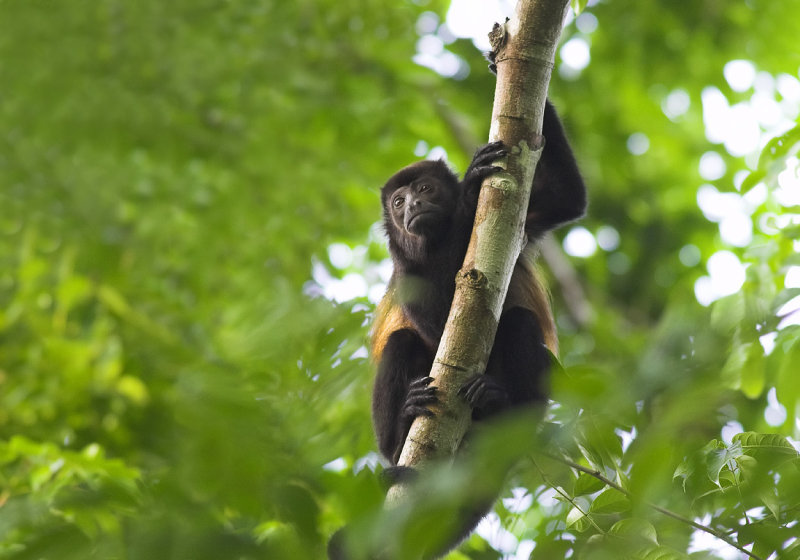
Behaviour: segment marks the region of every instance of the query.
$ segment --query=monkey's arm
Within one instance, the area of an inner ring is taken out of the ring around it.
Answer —
[[[585,212],[587,201],[585,186],[561,122],[554,107],[549,101],[546,102],[543,123],[543,134],[545,138],[545,147],[535,173],[528,216],[526,222],[526,231],[530,237],[535,238],[563,224],[580,218]]]
[[[526,231],[530,237],[536,238],[562,224],[578,219],[584,214],[587,202],[585,185],[555,107],[547,100],[543,120],[543,134],[545,138],[545,147],[535,172],[529,209],[526,221]],[[507,150],[501,142],[493,142],[480,147],[475,153],[462,182],[462,202],[466,212],[474,212],[482,180],[501,169],[492,165],[493,161],[507,155]]]
[[[437,401],[435,387],[428,386],[431,380],[428,376],[432,363],[433,357],[420,336],[412,330],[405,328],[394,332],[390,335],[381,355],[373,393],[372,411],[374,427],[381,453],[394,464],[397,464],[406,436],[413,421],[417,416],[433,414],[427,407]]]

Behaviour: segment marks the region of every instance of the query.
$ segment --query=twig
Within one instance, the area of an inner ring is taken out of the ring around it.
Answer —
[[[586,296],[579,276],[571,262],[566,258],[561,248],[552,235],[547,235],[540,243],[541,255],[559,286],[561,298],[570,316],[579,328],[585,328],[591,321],[593,314],[593,310]]]
[[[713,536],[742,552],[754,560],[763,560],[761,557],[747,550],[723,533],[670,510],[649,502],[645,502],[646,505],[658,512]],[[547,454],[547,456],[564,464],[575,470],[589,475],[599,480],[608,486],[620,492],[629,498],[632,498],[631,493],[596,470],[590,469],[562,456]]]
[[[590,516],[589,512],[585,511],[567,494],[559,487],[553,484],[545,474],[543,470],[536,462],[535,459],[531,459],[535,467],[537,468],[545,483],[551,487],[574,507],[583,514],[583,515],[599,533],[605,534],[605,531],[602,530]]]

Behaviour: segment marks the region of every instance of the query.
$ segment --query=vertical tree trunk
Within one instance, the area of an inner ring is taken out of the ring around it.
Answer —
[[[519,0],[514,18],[502,24],[496,24],[490,36],[497,66],[497,81],[489,141],[501,140],[512,149],[504,165],[506,171],[486,179],[481,189],[473,232],[463,266],[456,279],[456,292],[431,373],[440,395],[440,406],[433,417],[417,417],[409,432],[399,461],[400,465],[413,466],[429,460],[453,456],[469,426],[471,413],[467,405],[457,394],[458,389],[469,376],[485,370],[513,269],[525,241],[523,228],[534,172],[543,148],[541,133],[545,101],[556,49],[567,7],[567,0]],[[409,490],[405,484],[397,484],[391,488],[387,498],[388,505],[403,500]]]

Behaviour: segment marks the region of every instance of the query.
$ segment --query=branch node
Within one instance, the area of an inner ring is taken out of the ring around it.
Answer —
[[[527,65],[533,63],[544,66],[550,70],[556,67],[555,66],[554,62],[542,57],[517,53],[513,56],[497,56],[496,54],[494,60],[497,65],[501,62],[515,60],[520,61]]]
[[[457,281],[457,285],[473,289],[484,289],[488,284],[488,279],[484,273],[479,270],[471,267],[470,269],[461,271],[458,276]]]
[[[434,362],[442,365],[447,368],[463,372],[469,371],[469,369],[454,363],[437,358]]]
[[[494,23],[492,30],[488,35],[490,42],[492,54],[496,56],[500,49],[505,43],[507,37],[506,24],[509,20],[507,17],[503,24],[498,23]]]

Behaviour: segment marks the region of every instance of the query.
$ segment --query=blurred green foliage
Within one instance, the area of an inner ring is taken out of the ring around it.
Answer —
[[[0,559],[73,558],[322,558],[328,535],[345,522],[392,546],[401,558],[441,529],[469,489],[500,488],[509,465],[516,465],[509,483],[535,498],[524,508],[497,504],[500,523],[518,539],[537,542],[531,558],[685,558],[694,528],[654,510],[650,503],[698,520],[762,557],[798,558],[800,461],[788,438],[798,439],[800,328],[781,325],[777,311],[799,291],[783,281],[798,259],[797,207],[783,205],[772,195],[780,173],[796,152],[798,129],[783,132],[765,147],[759,161],[731,156],[705,138],[701,94],[714,85],[734,104],[752,93],[731,90],[722,73],[729,60],[750,59],[759,71],[797,76],[800,9],[796,1],[573,2],[598,19],[597,29],[582,32],[572,20],[563,39],[582,37],[591,45],[591,62],[580,74],[554,73],[550,96],[561,110],[592,193],[586,229],[615,228],[620,246],[572,261],[592,309],[592,321],[579,326],[563,308],[558,284],[551,280],[561,333],[563,371],[554,378],[554,405],[543,430],[525,417],[488,430],[459,470],[431,476],[415,508],[381,513],[369,412],[371,369],[363,350],[372,306],[364,297],[338,304],[318,296],[319,269],[335,279],[354,271],[376,281],[375,265],[387,254],[370,226],[379,218],[378,188],[387,175],[410,161],[421,144],[445,147],[456,166],[467,162],[458,140],[487,137],[493,84],[479,53],[466,39],[446,45],[472,72],[447,79],[413,62],[421,13],[446,14],[445,1],[99,1],[90,3],[8,0],[0,2]],[[720,192],[735,192],[737,172],[747,171],[741,190],[766,186],[767,195],[753,211],[754,239],[744,247],[729,247],[697,206],[700,156],[711,149],[723,155],[727,170],[712,183]],[[747,267],[744,287],[707,308],[697,303],[693,289],[707,259],[720,249],[732,250]],[[353,264],[339,270],[326,249],[335,242],[366,249]],[[498,558],[501,554],[473,535],[452,558]],[[688,111],[670,120],[661,108],[675,90],[688,95]],[[629,497],[557,459],[594,469],[630,493]],[[633,133],[646,134],[650,149],[634,156],[626,146]],[[786,411],[783,422],[766,422],[767,405]],[[721,428],[734,424],[744,433],[725,438]]]

